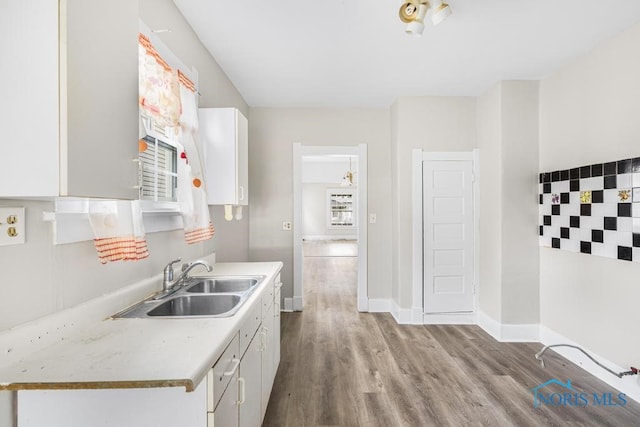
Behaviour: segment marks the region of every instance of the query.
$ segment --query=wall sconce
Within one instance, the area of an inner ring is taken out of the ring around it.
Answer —
[[[408,35],[421,36],[424,30],[424,20],[429,10],[432,10],[431,19],[435,26],[450,16],[452,12],[450,6],[446,3],[440,0],[433,0],[431,3],[426,0],[408,0],[400,7],[399,14],[401,21],[407,24],[405,31]]]

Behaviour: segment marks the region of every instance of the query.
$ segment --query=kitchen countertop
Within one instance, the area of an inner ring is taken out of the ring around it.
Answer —
[[[275,277],[282,267],[281,262],[262,262],[258,263],[216,263],[212,273],[195,270],[192,276],[241,275],[263,275],[267,277],[234,316],[223,318],[186,318],[172,319],[122,318],[114,319],[109,317],[158,289],[162,278],[157,276],[110,294],[5,332],[0,334],[0,390],[132,388],[167,387],[184,386],[187,391],[193,391],[215,363],[243,322],[255,302],[260,301],[268,283]],[[132,300],[131,295],[143,295]]]

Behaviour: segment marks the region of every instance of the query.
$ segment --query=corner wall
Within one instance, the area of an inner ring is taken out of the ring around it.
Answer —
[[[503,325],[528,325],[522,336],[508,336],[501,329],[491,332],[499,339],[536,339],[537,336],[524,336],[537,328],[539,320],[539,271],[537,247],[538,241],[536,226],[538,217],[537,194],[538,159],[538,97],[539,87],[537,81],[506,81],[498,84],[478,99],[478,136],[480,151],[480,280],[478,304],[481,322]]]
[[[604,43],[580,59],[564,67],[540,83],[540,171],[550,171],[640,156],[640,78],[640,57],[637,53],[640,42],[640,24]],[[638,305],[640,298],[640,263],[623,261],[547,248],[540,248],[541,324],[622,367],[635,366],[640,362],[640,341],[634,336],[640,321]]]

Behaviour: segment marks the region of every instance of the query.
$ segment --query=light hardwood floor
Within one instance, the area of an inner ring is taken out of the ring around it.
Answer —
[[[628,399],[626,406],[546,407],[534,409],[531,389],[553,378],[564,382],[570,378],[576,393],[612,393],[616,397],[618,392],[551,351],[545,352],[546,370],[533,357],[542,346],[538,343],[499,343],[477,326],[420,326],[398,325],[389,314],[358,313],[355,306],[356,257],[324,257],[317,255],[305,258],[305,304],[303,312],[282,313],[282,357],[264,422],[265,426],[550,426],[640,426],[640,404]],[[561,393],[565,390],[554,384],[547,391]]]

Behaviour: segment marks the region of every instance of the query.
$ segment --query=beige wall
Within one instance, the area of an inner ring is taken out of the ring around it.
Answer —
[[[250,137],[249,144],[250,186],[251,191],[250,256],[251,261],[280,260],[284,262],[283,275],[283,297],[293,297],[293,232],[282,230],[282,221],[292,221],[293,214],[292,143],[297,142],[303,145],[328,146],[353,146],[363,143],[368,145],[368,212],[377,214],[377,223],[368,225],[368,266],[369,288],[368,293],[370,298],[391,298],[390,248],[392,239],[391,232],[391,177],[389,160],[389,111],[385,109],[279,109],[257,108],[250,111],[249,129]]]
[[[476,99],[471,97],[404,97],[398,99],[393,107],[393,116],[396,123],[392,124],[396,134],[392,135],[392,155],[394,179],[393,195],[394,199],[393,228],[394,243],[393,252],[393,286],[398,288],[393,293],[395,302],[402,308],[411,308],[412,300],[412,149],[421,148],[426,151],[470,151],[477,147],[476,136]]]
[[[478,139],[480,165],[480,205],[479,220],[481,225],[479,238],[482,249],[479,254],[479,263],[480,285],[478,291],[478,308],[483,312],[498,322],[502,322],[502,225],[502,88],[502,84],[497,84],[486,93],[477,99],[477,113]]]
[[[640,104],[638,100],[640,93],[640,57],[637,53],[640,42],[640,24],[603,44],[585,56],[561,69],[542,81],[540,87],[540,171],[549,171],[640,156]],[[640,323],[638,304],[640,300],[640,264],[540,247],[541,324],[622,366],[636,366],[640,352],[640,340],[634,338],[635,327]]]
[[[480,153],[480,263],[479,310],[496,321],[505,324],[537,324],[539,320],[539,288],[538,237],[536,231],[538,218],[537,203],[538,149],[538,81],[506,81],[498,84],[478,99],[478,137]]]

